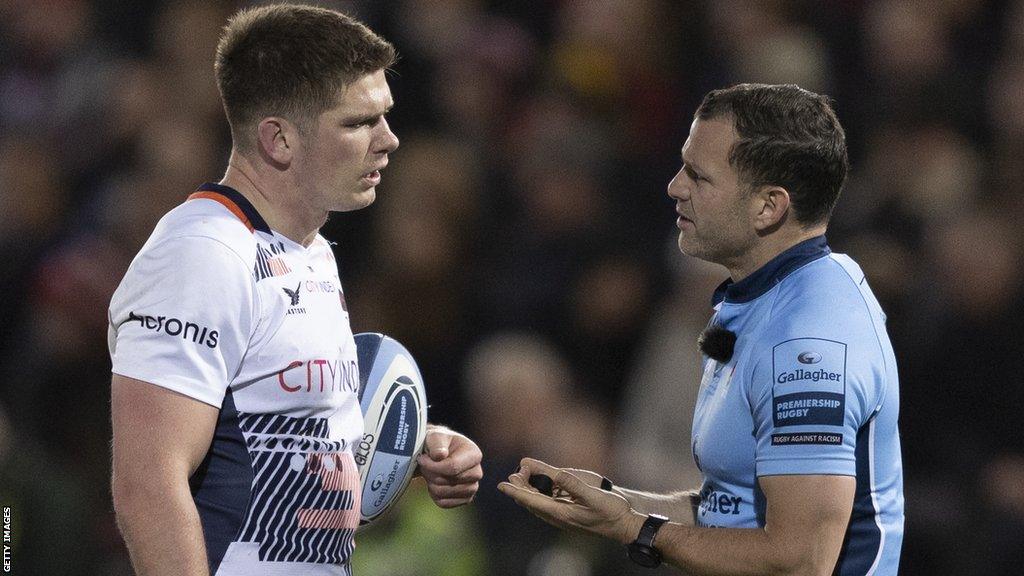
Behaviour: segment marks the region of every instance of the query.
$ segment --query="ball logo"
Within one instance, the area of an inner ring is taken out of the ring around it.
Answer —
[[[819,363],[822,359],[821,354],[811,351],[806,351],[799,354],[797,358],[800,363],[805,364],[814,364]]]

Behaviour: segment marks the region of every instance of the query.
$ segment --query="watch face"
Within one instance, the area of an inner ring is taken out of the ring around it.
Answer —
[[[658,567],[661,563],[661,555],[657,550],[651,547],[632,543],[627,546],[628,555],[631,560],[641,566],[651,568]]]

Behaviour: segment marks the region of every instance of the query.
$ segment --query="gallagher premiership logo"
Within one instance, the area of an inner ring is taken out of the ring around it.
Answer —
[[[171,317],[140,315],[130,312],[128,322],[138,322],[141,328],[158,332],[162,332],[170,336],[180,337],[185,340],[190,340],[194,343],[201,344],[213,349],[217,347],[219,334],[217,330],[212,330],[204,326]]]

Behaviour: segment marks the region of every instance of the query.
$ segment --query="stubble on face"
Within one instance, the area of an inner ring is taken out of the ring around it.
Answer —
[[[690,220],[681,224],[678,239],[678,248],[686,255],[727,266],[747,252],[752,241],[748,210],[749,193],[735,168],[729,161],[729,155],[738,136],[730,118],[716,118],[705,120],[695,119],[682,152],[687,167],[676,177],[687,179],[683,184],[689,192],[683,199],[673,196],[683,217]],[[699,176],[701,180],[694,180],[691,176]]]
[[[379,171],[387,162],[387,155],[397,147],[397,141],[383,117],[394,104],[383,70],[367,75],[347,86],[339,98],[338,104],[320,115],[306,143],[306,161],[304,168],[310,196],[324,212],[358,210],[371,204],[376,198],[376,186],[380,179]]]

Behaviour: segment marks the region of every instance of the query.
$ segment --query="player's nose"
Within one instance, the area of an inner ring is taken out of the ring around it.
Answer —
[[[382,118],[381,120],[382,130],[377,147],[376,152],[381,153],[390,153],[395,151],[398,147],[400,143],[398,138],[391,129],[386,119]]]

